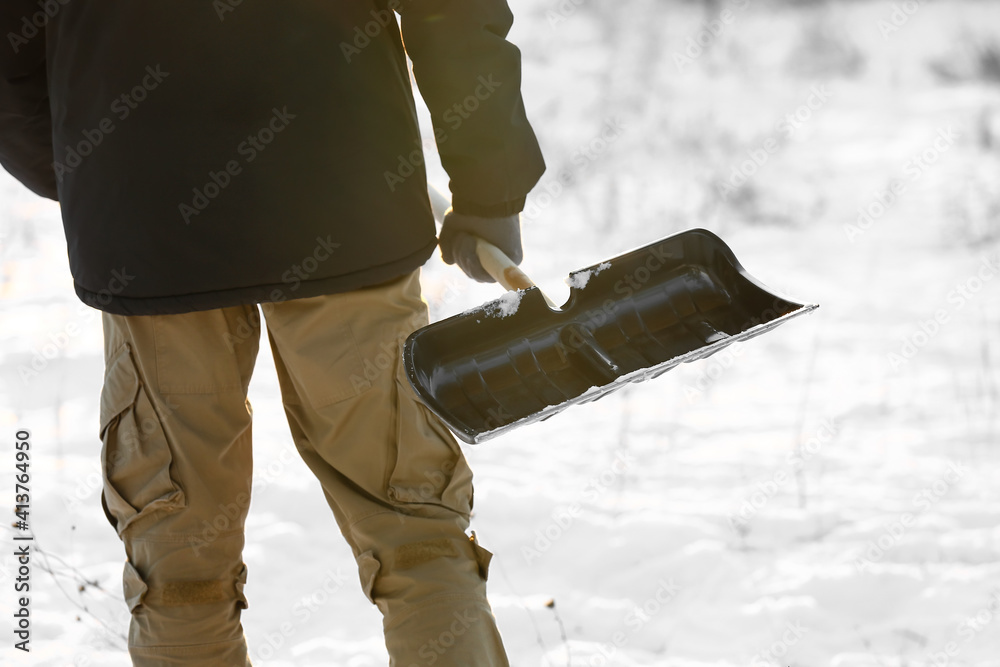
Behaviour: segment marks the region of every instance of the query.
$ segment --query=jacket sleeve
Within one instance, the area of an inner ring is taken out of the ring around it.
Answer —
[[[59,200],[53,164],[52,129],[46,73],[44,28],[38,28],[32,21],[37,14],[43,14],[33,0],[1,0],[0,5],[0,33],[6,43],[0,47],[0,164],[16,178],[35,193],[47,198]]]
[[[521,94],[521,57],[518,48],[505,39],[514,19],[505,0],[402,0],[398,5],[404,46],[413,63],[413,69],[418,88],[431,113],[436,139],[443,166],[449,174],[455,212],[484,217],[499,217],[519,213],[523,208],[527,194],[538,181],[545,168],[540,148],[526,116]]]

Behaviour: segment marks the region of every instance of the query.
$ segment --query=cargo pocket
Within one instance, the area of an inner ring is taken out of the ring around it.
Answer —
[[[402,340],[400,342],[395,371],[396,407],[395,456],[387,487],[389,499],[401,503],[419,503],[440,505],[466,516],[471,512],[472,494],[472,475],[459,444],[441,420],[422,404],[406,378],[401,358]]]
[[[175,511],[186,506],[183,491],[170,476],[172,454],[159,419],[143,387],[131,356],[129,343],[125,343],[109,361],[101,396],[100,411],[100,436],[102,440],[103,503],[120,537],[137,519],[159,512]]]
[[[478,541],[475,531],[473,531],[470,540],[476,561],[477,561],[481,578],[485,581],[488,579],[489,566],[493,557],[492,553],[481,546]]]
[[[247,573],[248,571],[245,562],[237,574],[235,585],[235,589],[237,601],[237,607],[243,609],[247,609],[249,605],[248,600],[244,592],[247,579]]]
[[[141,577],[130,561],[126,561],[124,566],[123,577],[123,591],[126,603],[131,613],[141,604],[148,590],[148,586]]]
[[[369,601],[375,604],[374,589],[376,578],[381,565],[377,558],[373,555],[372,551],[368,550],[359,555],[357,559],[362,590]]]

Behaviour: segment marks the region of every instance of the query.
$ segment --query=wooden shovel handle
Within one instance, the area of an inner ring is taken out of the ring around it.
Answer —
[[[523,290],[535,286],[532,280],[504,253],[498,248],[484,239],[476,237],[476,253],[484,269],[502,286],[508,290]]]
[[[535,286],[532,280],[504,253],[494,245],[483,239],[476,237],[476,253],[482,265],[489,275],[507,290],[527,289]],[[440,224],[451,205],[450,200],[432,184],[428,184],[428,192],[433,214],[436,220]]]

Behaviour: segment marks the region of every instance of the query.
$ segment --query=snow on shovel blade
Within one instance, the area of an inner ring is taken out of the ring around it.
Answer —
[[[706,230],[693,228],[570,275],[570,297],[561,310],[552,310],[537,287],[511,293],[474,310],[439,321],[412,333],[405,342],[403,355],[406,375],[423,403],[466,443],[481,443],[513,428],[549,417],[571,405],[595,400],[629,383],[654,378],[679,364],[709,356],[731,343],[752,338],[819,306],[796,303],[774,294],[748,274],[722,239]]]

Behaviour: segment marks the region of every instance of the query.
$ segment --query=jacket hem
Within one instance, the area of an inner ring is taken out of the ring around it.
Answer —
[[[278,302],[357,290],[387,282],[412,272],[420,267],[430,258],[437,243],[436,239],[418,251],[396,261],[349,274],[300,282],[294,289],[287,283],[278,283],[191,294],[159,297],[129,297],[116,295],[107,290],[97,293],[90,291],[74,282],[74,287],[78,296],[86,305],[112,314],[129,316],[178,314],[257,303]]]

